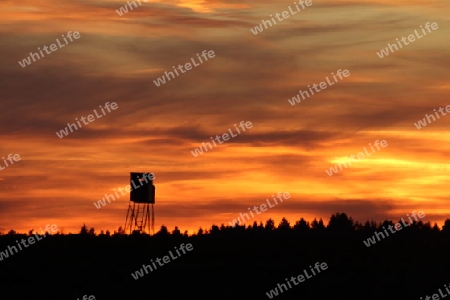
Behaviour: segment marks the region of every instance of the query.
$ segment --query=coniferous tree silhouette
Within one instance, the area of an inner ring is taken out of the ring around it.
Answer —
[[[323,223],[323,221],[320,217],[320,219],[318,222],[316,218],[315,217],[311,224],[311,229],[315,231],[316,232],[324,232],[326,228]]]
[[[264,229],[267,231],[271,231],[275,229],[275,223],[273,219],[272,221],[271,217],[268,221],[267,219]]]
[[[79,234],[83,236],[87,236],[89,232],[88,231],[86,224],[83,224],[83,225],[80,230]]]
[[[293,227],[294,231],[300,232],[304,233],[309,231],[310,229],[310,227],[309,222],[308,222],[302,218],[298,221],[297,221]]]
[[[291,229],[290,223],[287,219],[283,217],[278,226],[277,229],[279,232],[288,233]]]
[[[174,229],[175,230],[173,230],[171,235],[174,237],[177,237],[178,238],[182,236],[182,235],[180,231],[176,225]]]
[[[156,234],[156,236],[161,237],[168,237],[170,235],[168,230],[166,226],[164,225],[162,225],[160,229]]]
[[[327,228],[330,232],[339,233],[348,233],[354,230],[354,226],[353,228],[354,223],[352,218],[348,218],[346,214],[344,213],[337,213],[333,215],[332,215],[328,224]]]
[[[446,233],[450,233],[450,219],[446,219],[442,228],[442,231]]]

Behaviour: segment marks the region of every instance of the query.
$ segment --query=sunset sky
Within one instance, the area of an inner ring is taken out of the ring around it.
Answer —
[[[79,231],[83,223],[96,229],[113,231],[124,225],[129,199],[128,194],[98,210],[93,204],[107,193],[128,184],[130,172],[153,172],[156,178],[155,231],[165,224],[171,232],[175,226],[191,232],[228,222],[279,192],[290,192],[291,198],[246,223],[273,218],[277,224],[284,216],[293,224],[302,217],[310,221],[316,217],[328,221],[331,214],[342,211],[357,220],[398,220],[414,210],[423,210],[427,216],[422,220],[441,225],[450,215],[447,187],[450,182],[450,116],[444,116],[419,130],[413,125],[435,109],[450,105],[449,56],[450,29],[448,1],[421,0],[325,1],[313,0],[313,5],[256,35],[249,31],[271,15],[287,11],[294,1],[238,1],[234,0],[190,1],[148,1],[120,17],[116,11],[127,1],[78,0],[4,1],[0,1],[0,87],[0,157],[19,153],[21,160],[0,171],[0,230],[14,229],[21,232],[55,223],[65,233]],[[349,70],[350,76],[292,107],[287,101],[311,84],[318,84],[338,69]],[[254,127],[195,158],[190,152],[211,138],[225,133],[241,121],[251,121]],[[158,87],[152,82],[176,65],[188,63],[204,50],[214,50],[215,57]],[[384,58],[379,58],[376,53],[402,37],[412,34],[428,22],[437,22],[440,28]],[[119,108],[61,139],[55,134],[80,117],[87,116],[107,102],[116,102]],[[376,140],[387,140],[388,146],[332,176],[324,172],[347,156],[355,155]],[[23,68],[17,63],[44,46],[49,46],[70,31],[78,31],[81,37]]]

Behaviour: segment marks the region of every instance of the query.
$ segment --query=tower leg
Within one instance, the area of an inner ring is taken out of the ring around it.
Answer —
[[[150,208],[149,204],[146,204],[146,220],[145,222],[146,226],[145,230],[147,231],[149,235],[151,234],[150,229]]]
[[[151,227],[153,235],[155,234],[154,231],[154,206],[155,205],[151,204],[151,210],[152,216],[151,223]]]
[[[136,221],[135,208],[135,202],[130,201],[128,210],[127,214],[126,219],[124,230],[126,232],[129,226],[130,233],[131,234],[134,227]]]
[[[129,206],[126,217],[125,225],[124,229],[126,232],[129,228],[129,233],[132,234],[136,230],[142,233],[147,231],[149,235],[154,235],[154,208],[153,204],[145,203],[137,203],[137,207],[135,202],[130,201]]]
[[[127,212],[126,219],[124,227],[124,231],[125,233],[127,228],[128,222],[129,215],[131,217],[130,213],[131,211],[131,202],[130,200],[128,210]]]

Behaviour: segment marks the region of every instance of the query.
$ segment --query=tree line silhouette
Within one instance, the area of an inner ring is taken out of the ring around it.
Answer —
[[[170,232],[168,228],[164,225],[153,235],[157,237],[181,237],[215,235],[230,236],[246,233],[259,234],[289,234],[293,235],[300,234],[306,234],[310,235],[321,234],[366,234],[370,235],[377,231],[381,231],[389,226],[393,226],[401,221],[394,222],[390,220],[384,220],[383,222],[367,221],[363,223],[357,221],[343,213],[336,213],[331,216],[327,225],[325,226],[323,220],[315,218],[312,222],[306,221],[303,217],[292,225],[287,219],[283,217],[278,225],[270,218],[264,223],[254,221],[252,225],[240,225],[238,221],[234,226],[221,224],[220,226],[216,225],[212,225],[210,229],[203,229],[201,226],[196,233],[189,235],[187,230],[182,233],[176,225],[174,230]],[[421,220],[410,223],[409,227],[404,228],[405,231],[415,233],[419,232],[425,234],[430,233],[435,233],[450,234],[450,219],[446,219],[441,229],[435,222],[432,227],[430,221],[424,222]],[[97,233],[93,227],[89,228],[84,223],[77,235],[84,236],[93,236],[106,237],[128,235],[122,226],[112,233],[108,230]],[[22,235],[12,229],[5,234],[0,231],[0,236],[4,235],[7,236]],[[136,231],[130,235],[150,235]],[[32,229],[27,233],[30,237],[33,233]],[[63,235],[59,232],[53,235]]]
[[[325,226],[323,220],[315,218],[312,222],[307,221],[302,217],[292,225],[284,216],[278,225],[270,218],[264,223],[259,221],[259,225],[255,220],[251,225],[240,225],[238,221],[234,226],[221,224],[220,226],[216,225],[212,225],[210,229],[204,229],[200,227],[196,233],[189,235],[187,230],[182,233],[176,225],[172,232],[164,225],[153,235],[160,237],[165,236],[182,237],[224,234],[231,235],[244,232],[259,233],[266,233],[270,232],[274,234],[279,233],[307,233],[311,234],[328,232],[331,233],[373,233],[376,231],[381,231],[389,226],[393,226],[401,221],[394,222],[391,220],[384,220],[383,222],[367,221],[363,223],[357,221],[343,213],[336,213],[331,216],[327,225]],[[450,218],[445,220],[444,224],[441,229],[435,222],[432,227],[430,221],[424,222],[421,220],[411,222],[407,230],[418,232],[419,231],[424,233],[431,232],[438,233],[436,232],[450,233]],[[84,236],[98,236],[103,237],[128,235],[122,226],[112,233],[108,230],[96,233],[94,228],[88,228],[85,223],[77,234]],[[0,232],[0,236],[4,235],[9,236],[18,234],[15,230],[11,229],[6,235]],[[149,235],[146,233],[140,233],[136,231],[130,235]],[[27,235],[32,235],[34,230],[30,230]],[[63,234],[59,231],[56,236]]]
[[[323,220],[315,218],[312,222],[306,221],[303,217],[292,225],[284,216],[278,225],[270,218],[264,223],[254,221],[252,225],[239,225],[239,222],[233,226],[221,224],[220,226],[213,225],[208,229],[199,228],[197,232],[191,236],[198,236],[224,234],[231,235],[244,232],[259,233],[307,233],[311,234],[328,232],[331,233],[350,233],[354,232],[361,233],[373,233],[376,231],[381,231],[390,225],[392,226],[401,221],[395,222],[390,220],[386,220],[382,222],[368,221],[364,223],[359,222],[348,216],[344,213],[336,213],[331,216],[327,226],[325,226]],[[413,220],[408,229],[411,231],[419,231],[424,233],[431,232],[439,232],[450,233],[450,219],[446,219],[444,224],[441,229],[436,223],[432,226],[430,222],[417,221]],[[88,228],[85,223],[77,234],[84,236],[98,236],[103,237],[127,235],[122,226],[112,233],[108,230],[96,233],[94,228]],[[162,225],[158,232],[154,235],[160,237],[165,236],[186,237],[190,236],[186,230],[182,234],[177,225],[171,233],[166,226]],[[12,229],[5,234],[0,231],[0,236],[4,235],[8,236],[21,235]],[[146,233],[140,233],[136,231],[131,235],[149,235]],[[33,229],[28,232],[29,237],[33,234]],[[53,235],[63,235],[59,232]]]
[[[450,250],[450,219],[446,220],[442,228],[429,222],[415,221],[395,235],[387,238],[368,248],[362,242],[390,225],[397,223],[389,220],[358,222],[343,213],[335,213],[329,219],[326,226],[321,218],[309,222],[302,218],[292,224],[284,217],[277,225],[273,219],[248,224],[224,225],[213,225],[207,229],[200,228],[191,235],[176,228],[170,231],[164,225],[152,236],[138,233],[126,234],[122,226],[114,231],[96,231],[84,224],[76,234],[55,233],[0,262],[0,280],[3,284],[0,290],[0,299],[76,299],[85,295],[93,295],[98,299],[176,299],[181,297],[199,299],[265,299],[268,291],[286,278],[299,275],[317,261],[326,262],[329,267],[326,272],[279,295],[277,299],[317,298],[322,299],[414,299],[431,294],[450,281],[448,274],[448,254]],[[191,243],[194,247],[192,252],[179,258],[136,281],[131,274],[153,259],[167,255],[168,251],[183,243]],[[15,245],[22,237],[33,234],[33,229],[23,235],[12,230],[0,236],[0,251],[4,251],[8,245]]]

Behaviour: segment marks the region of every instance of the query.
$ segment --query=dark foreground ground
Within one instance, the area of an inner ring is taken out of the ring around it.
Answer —
[[[98,299],[270,299],[266,294],[280,283],[285,283],[285,278],[296,277],[317,262],[327,262],[328,269],[305,281],[285,291],[273,299],[418,299],[436,293],[450,283],[450,235],[447,231],[407,228],[368,247],[362,241],[373,235],[373,229],[355,230],[351,229],[295,230],[266,230],[262,228],[247,231],[243,227],[211,232],[207,235],[188,237],[180,235],[139,236],[117,235],[112,236],[62,235],[49,236],[0,262],[1,299],[82,299],[83,295],[93,295]],[[191,243],[194,249],[137,280],[130,275],[157,257],[161,258],[182,243]],[[22,236],[6,236],[0,236],[0,251],[20,240]]]

